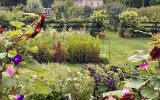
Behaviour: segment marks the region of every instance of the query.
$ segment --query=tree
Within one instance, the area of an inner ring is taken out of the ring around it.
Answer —
[[[51,6],[54,1],[55,0],[41,0],[42,2],[43,7],[47,8],[51,8]]]
[[[27,5],[26,10],[27,12],[36,13],[40,13],[42,10],[42,5],[41,0],[27,0]]]
[[[26,4],[26,1],[28,0],[3,0],[1,1],[3,6],[10,7],[11,6],[15,6],[19,4]]]

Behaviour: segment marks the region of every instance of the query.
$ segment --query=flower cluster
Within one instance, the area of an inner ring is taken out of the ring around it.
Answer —
[[[100,86],[102,85],[106,87],[105,89],[105,93],[107,91],[113,91],[117,89],[116,85],[117,83],[117,81],[113,75],[102,75],[96,72],[96,69],[91,66],[85,66],[85,70],[89,71],[90,75],[94,78],[94,96],[96,96],[96,93],[100,90]]]

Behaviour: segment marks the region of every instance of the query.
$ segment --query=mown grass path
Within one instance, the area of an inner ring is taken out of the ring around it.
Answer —
[[[145,53],[148,53],[152,46],[148,44],[150,41],[150,39],[148,38],[133,38],[127,39],[119,37],[119,34],[117,32],[105,31],[106,36],[107,38],[106,40],[102,40],[101,43],[101,54],[107,56],[108,58],[109,54],[109,40],[110,42],[110,60],[111,64],[122,64],[122,63],[127,61],[127,58],[136,52],[136,50],[144,50]]]

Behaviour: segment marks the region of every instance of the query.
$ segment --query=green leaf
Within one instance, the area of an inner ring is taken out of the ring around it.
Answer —
[[[25,34],[31,34],[35,31],[34,30],[31,26],[29,30],[28,31],[27,29]]]
[[[160,67],[158,65],[156,68],[155,66],[155,71],[158,73],[160,73]]]
[[[140,71],[140,75],[144,75],[144,76],[153,74],[152,70],[149,68],[147,69],[141,69]]]
[[[156,89],[160,88],[160,78],[159,78],[155,76],[154,75],[151,79],[151,83],[154,87]]]
[[[22,14],[34,17],[39,17],[39,15],[34,13],[24,13]]]
[[[127,59],[132,62],[137,62],[148,59],[149,55],[148,57],[148,54],[135,54],[131,56]]]
[[[20,34],[21,32],[22,34],[22,30],[12,30],[14,31],[9,31],[9,34],[12,36],[16,36]]]
[[[150,98],[148,99],[153,99],[157,98],[156,92],[153,87],[145,87],[141,90],[141,94],[145,97]]]
[[[146,80],[145,82],[142,78],[134,77],[132,78],[127,81],[126,82],[125,87],[138,89],[142,87],[144,84],[145,86]]]
[[[28,50],[34,53],[38,52],[38,46],[33,46],[35,47],[32,47]]]
[[[39,63],[30,56],[26,57],[25,57],[23,62],[22,65],[23,66],[31,70],[39,73],[39,72],[43,72],[44,69],[43,69]]]
[[[0,53],[0,59],[6,58],[4,57],[8,54],[6,53]]]
[[[121,97],[123,94],[123,90],[119,90],[115,91],[111,91],[106,93],[103,93],[103,97],[106,97],[112,95],[112,96],[116,96]]]
[[[2,87],[5,88],[9,88],[15,84],[16,83],[14,79],[8,76],[6,77],[4,77],[2,83]]]
[[[11,21],[10,23],[11,25],[16,27],[17,28],[22,28],[25,24],[21,22],[17,21]]]
[[[17,56],[17,52],[16,49],[11,49],[13,50],[9,50],[8,57],[13,58],[16,54]]]

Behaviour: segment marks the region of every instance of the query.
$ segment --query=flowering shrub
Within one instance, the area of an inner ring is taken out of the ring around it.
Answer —
[[[123,12],[119,15],[120,19],[120,20],[124,25],[128,25],[134,27],[136,27],[137,26],[139,22],[138,17],[138,13],[134,11],[125,11]]]
[[[97,27],[101,27],[102,26],[106,28],[110,27],[109,26],[109,21],[107,17],[107,14],[105,10],[97,10],[99,11],[94,11],[91,17],[90,16],[91,20],[92,20],[98,23],[97,26]]]
[[[90,65],[85,65],[84,68],[86,70],[90,73],[91,77],[93,77],[94,81],[94,90],[93,95],[95,98],[96,99],[100,98],[100,97],[103,92],[114,91],[112,90],[117,90],[117,85],[116,85],[118,82],[117,78],[111,74],[105,73],[103,68],[97,68]],[[101,70],[99,73],[98,69]]]
[[[73,34],[70,36],[69,37],[67,40],[66,47],[67,47],[66,51],[67,49],[67,61],[71,63],[98,63],[100,59],[100,46],[99,44],[100,42],[98,38],[94,39],[96,38],[92,37],[88,34],[83,33],[79,33],[77,34]]]
[[[68,32],[62,31],[64,32],[59,33],[49,28],[47,32],[44,32],[38,36],[33,40],[31,40],[31,42],[29,45],[29,47],[36,46],[34,45],[38,46],[38,52],[32,53],[33,57],[39,62],[41,63],[48,62],[59,62],[80,63],[88,63],[92,62],[95,63],[99,63],[100,59],[100,42],[98,38],[95,38],[91,36],[87,33],[82,31],[74,31]],[[46,45],[47,44],[49,45]]]

